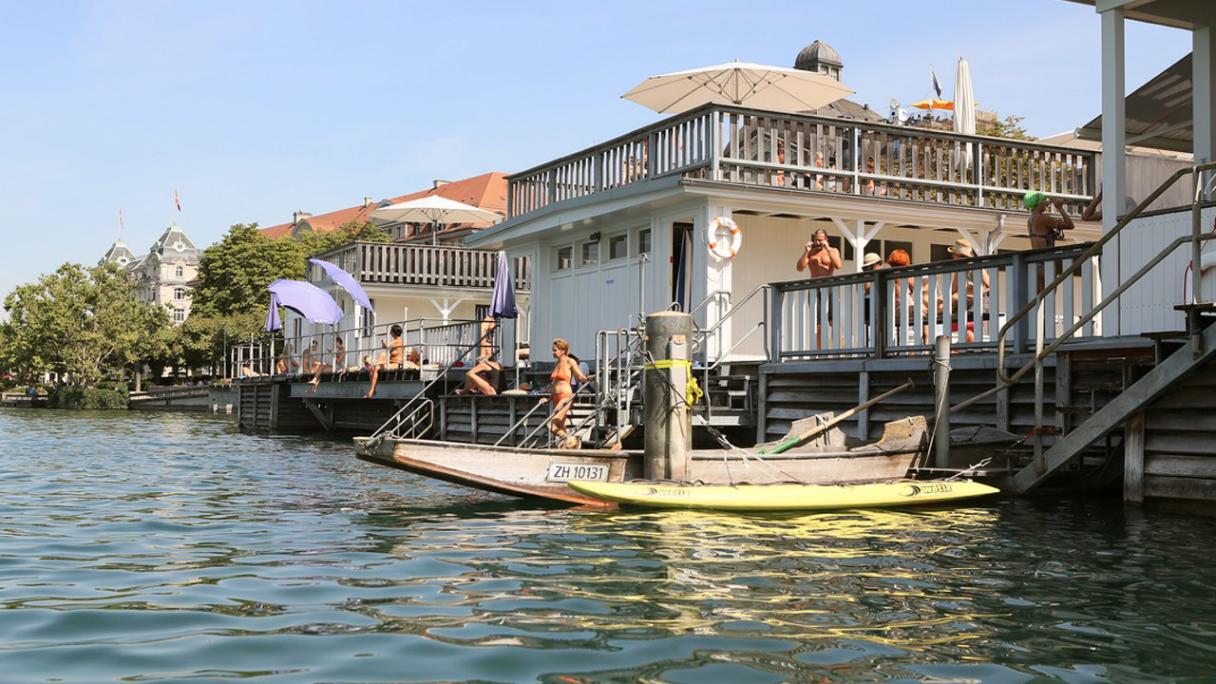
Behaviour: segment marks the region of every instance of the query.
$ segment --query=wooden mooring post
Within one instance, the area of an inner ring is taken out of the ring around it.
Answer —
[[[688,381],[691,374],[690,347],[694,321],[690,315],[682,312],[664,311],[647,316],[645,326],[647,361],[644,374],[644,474],[647,479],[685,481],[689,480],[689,462],[691,450],[691,413],[687,398]]]
[[[950,414],[949,386],[951,345],[950,336],[940,334],[935,340],[934,373],[935,421],[933,430],[934,452],[934,467],[947,469],[950,465]]]

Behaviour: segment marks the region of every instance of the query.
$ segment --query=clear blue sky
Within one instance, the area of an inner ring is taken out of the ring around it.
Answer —
[[[821,38],[839,50],[845,63],[843,80],[857,91],[856,98],[884,112],[889,98],[910,102],[928,95],[928,67],[933,64],[949,97],[956,59],[964,55],[971,64],[980,107],[1023,116],[1030,132],[1044,136],[1080,125],[1099,112],[1099,19],[1091,8],[1058,0],[992,1],[749,2],[435,2],[129,1],[7,3],[0,29],[0,201],[3,205],[0,293],[70,260],[93,264],[117,235],[117,210],[125,211],[125,240],[141,254],[171,220],[183,225],[200,246],[214,241],[234,222],[285,223],[295,209],[320,212],[424,188],[431,180],[526,168],[653,121],[659,116],[617,97],[648,75],[734,60],[789,65],[802,46]],[[1132,89],[1190,50],[1189,34],[1130,22],[1128,33],[1128,86]],[[181,193],[182,213],[171,207],[174,187]]]

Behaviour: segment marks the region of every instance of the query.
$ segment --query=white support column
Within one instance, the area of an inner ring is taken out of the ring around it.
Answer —
[[[864,254],[868,244],[886,224],[882,221],[875,222],[871,228],[867,230],[865,221],[861,219],[855,220],[852,230],[844,220],[833,217],[832,221],[841,232],[842,236],[851,244],[854,250],[853,272],[861,272],[864,261]]]
[[[451,313],[463,302],[463,298],[457,298],[453,303],[448,297],[444,297],[441,304],[433,298],[430,301],[440,314],[443,322],[446,323],[450,320]]]
[[[1119,215],[1124,212],[1124,199],[1127,195],[1125,153],[1126,128],[1125,105],[1125,54],[1124,11],[1119,7],[1101,13],[1102,87],[1102,205],[1103,231],[1113,229]],[[1121,281],[1119,239],[1114,239],[1103,250],[1101,269],[1102,282],[1115,288]],[[1120,328],[1120,302],[1104,311],[1105,331],[1118,336]]]
[[[732,207],[710,200],[694,220],[694,255],[702,255],[701,260],[694,256],[693,267],[704,262],[704,269],[694,270],[694,281],[704,282],[704,290],[694,285],[692,302],[693,307],[705,298],[718,293],[704,308],[704,314],[697,313],[698,325],[703,324],[707,330],[718,324],[727,314],[733,302],[734,293],[732,288],[733,260],[722,260],[709,254],[706,230],[709,222],[718,216],[732,218]],[[706,360],[712,363],[729,351],[733,343],[731,318],[722,322],[718,333],[706,341]],[[742,249],[746,250],[748,237],[745,233]],[[738,293],[741,297],[747,293]],[[754,234],[751,239],[758,239]]]
[[[997,226],[987,237],[987,244],[985,253],[989,255],[994,254],[998,251],[1000,245],[1008,235],[1006,231],[1006,214],[999,214],[997,218]]]
[[[982,234],[974,233],[964,228],[955,226],[955,230],[959,233],[962,238],[966,240],[971,244],[976,255],[988,255],[988,234]]]
[[[1192,87],[1193,95],[1193,150],[1195,163],[1201,163],[1216,160],[1216,88],[1212,82],[1216,77],[1216,28],[1208,26],[1193,30],[1193,57]]]

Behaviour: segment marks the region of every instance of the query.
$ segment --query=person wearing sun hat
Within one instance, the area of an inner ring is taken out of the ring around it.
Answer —
[[[959,310],[961,304],[968,312],[972,310],[975,295],[972,274],[968,272],[962,272],[964,297],[960,298],[959,273],[955,273],[951,278],[950,287],[950,306],[955,329],[957,332],[957,323],[964,313]],[[946,250],[951,254],[954,261],[972,258],[976,256],[970,241],[963,239],[958,239]],[[990,279],[986,269],[980,269],[982,293],[988,293],[990,286]],[[974,321],[968,321],[966,331],[966,342],[974,342]],[[945,303],[939,293],[937,309],[940,317]]]
[[[951,254],[954,258],[971,258],[975,256],[971,243],[965,239],[957,239],[952,246],[947,247],[947,252]]]

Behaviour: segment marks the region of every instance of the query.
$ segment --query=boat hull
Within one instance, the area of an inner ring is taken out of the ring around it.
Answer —
[[[589,496],[618,504],[646,507],[738,511],[808,511],[850,508],[887,508],[950,502],[986,496],[998,492],[996,488],[970,481],[921,481],[904,480],[895,482],[837,485],[817,485],[791,484],[727,486],[636,482],[632,483],[570,482],[570,488]]]
[[[573,480],[591,480],[608,483],[621,483],[645,477],[642,451],[543,449],[524,449],[427,440],[389,439],[378,441],[357,439],[360,457],[371,462],[491,492],[584,505],[604,505],[604,500],[575,491],[567,483]],[[690,463],[690,481],[712,484],[799,482],[813,484],[868,482],[903,478],[923,447],[924,419],[916,418],[890,422],[882,440],[862,448],[795,451],[758,458],[743,451],[699,450],[692,453]]]

